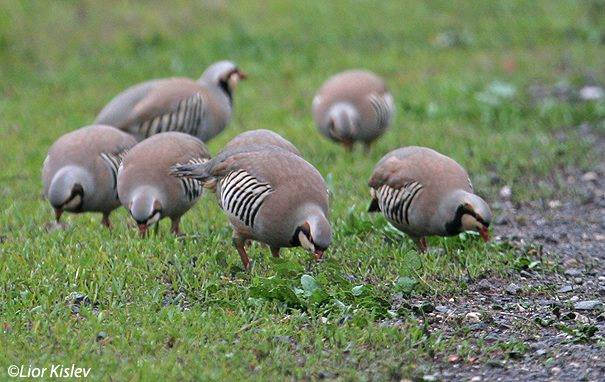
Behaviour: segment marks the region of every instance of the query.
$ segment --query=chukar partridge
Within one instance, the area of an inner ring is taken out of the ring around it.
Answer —
[[[205,187],[215,188],[221,206],[228,216],[233,229],[233,243],[239,254],[245,268],[249,269],[249,259],[244,245],[247,240],[255,240],[266,244],[270,247],[273,256],[279,257],[280,248],[301,246],[313,253],[318,261],[331,243],[332,233],[328,217],[328,194],[326,185],[321,175],[313,166],[297,155],[274,146],[253,146],[224,151],[206,163],[175,166],[173,172],[176,176],[197,179],[203,182]]]
[[[359,70],[352,70],[336,74],[325,82],[314,97],[312,106],[313,118],[320,132],[327,137],[343,145],[347,150],[351,150],[354,142],[363,142],[367,150],[374,140],[381,136],[387,129],[393,117],[395,109],[393,98],[383,80],[372,72]]]
[[[172,78],[151,80],[131,87],[119,94],[104,107],[97,117],[96,122],[114,126],[132,134],[139,141],[157,133],[172,131],[177,131],[189,134],[207,142],[221,132],[229,122],[232,113],[233,93],[238,82],[246,77],[232,61],[221,61],[211,65],[197,81],[187,78]]]
[[[168,132],[155,135],[137,144],[124,157],[118,173],[118,193],[121,203],[129,212],[138,225],[140,233],[144,236],[149,226],[166,217],[170,218],[172,222],[171,231],[176,235],[180,234],[179,227],[180,217],[193,206],[202,193],[202,184],[194,179],[178,179],[170,175],[171,167],[177,164],[196,163],[209,160],[210,155],[206,147],[199,139],[180,132]]]
[[[466,231],[477,231],[485,241],[489,240],[488,228],[492,218],[490,207],[482,198],[473,193],[473,188],[467,173],[456,161],[429,148],[411,146],[394,150],[383,157],[377,164],[369,181],[372,199],[369,212],[381,211],[390,223],[400,230],[411,236],[422,252],[427,250],[425,237],[430,235],[449,236]]]
[[[292,153],[300,157],[301,155],[297,148],[290,142],[278,134],[272,131],[263,129],[247,131],[238,135],[228,142],[222,151],[233,150],[237,148],[243,148],[255,145],[269,145],[276,146]]]
[[[70,132],[60,137],[51,147],[43,164],[42,177],[45,197],[55,210],[56,223],[60,225],[60,217],[64,211],[75,213],[86,212],[99,212],[103,213],[102,224],[110,228],[109,214],[120,205],[117,194],[116,181],[120,154],[137,143],[133,137],[111,126],[97,125],[91,125]]]

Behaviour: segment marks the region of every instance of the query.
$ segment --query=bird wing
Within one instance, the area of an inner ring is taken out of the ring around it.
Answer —
[[[143,137],[148,137],[154,134],[167,131],[178,131],[197,136],[206,111],[205,93],[204,88],[191,80],[181,79],[175,79],[171,81],[166,81],[152,90],[147,96],[134,106],[126,124],[129,131]]]
[[[131,147],[121,147],[112,152],[104,152],[100,154],[101,158],[105,161],[112,175],[113,183],[113,189],[117,191],[117,178],[122,162],[128,151]]]

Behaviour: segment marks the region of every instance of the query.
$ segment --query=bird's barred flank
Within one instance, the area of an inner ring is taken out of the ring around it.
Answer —
[[[238,170],[230,173],[220,181],[220,195],[221,207],[226,211],[240,220],[247,226],[254,227],[255,219],[258,212],[264,200],[273,190],[269,184],[260,182],[250,174],[243,170]]]
[[[194,201],[202,194],[203,188],[202,182],[198,180],[191,178],[183,177],[180,179],[183,191],[190,202]],[[202,164],[208,161],[208,158],[194,158],[189,161],[186,165],[197,165]],[[173,166],[173,169],[183,165],[178,163]]]
[[[121,148],[112,153],[101,153],[100,155],[103,160],[108,164],[112,177],[113,181],[113,188],[117,190],[117,176],[124,157],[126,155],[128,148]]]
[[[381,211],[383,211],[386,217],[391,220],[400,224],[405,224],[409,225],[409,210],[412,203],[417,194],[422,190],[423,186],[418,182],[411,182],[398,189],[392,188],[386,185],[384,185],[376,191]]]
[[[136,126],[136,130],[144,136],[148,137],[157,133],[169,131],[176,131],[186,133],[196,137],[198,133],[205,116],[206,110],[204,106],[204,101],[202,95],[198,92],[178,103],[176,110],[145,121]]]
[[[369,98],[371,104],[374,111],[376,115],[377,127],[381,129],[387,127],[391,119],[394,107],[391,95],[387,93],[383,95],[371,94]]]

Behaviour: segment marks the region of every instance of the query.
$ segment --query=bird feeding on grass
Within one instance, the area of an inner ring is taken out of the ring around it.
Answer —
[[[412,237],[419,249],[423,252],[427,250],[426,235],[451,236],[467,231],[477,231],[485,242],[489,240],[489,227],[492,217],[492,213],[487,203],[480,197],[475,194],[468,174],[456,161],[429,148],[410,146],[391,151],[378,162],[369,181],[372,200],[369,208],[370,212],[382,212],[388,221],[398,229]]]
[[[51,204],[55,212],[56,226],[64,227],[60,220],[63,212],[77,213],[88,212],[99,212],[103,214],[102,221],[103,225],[110,227],[109,214],[120,205],[117,193],[117,173],[120,155],[125,151],[136,144],[135,138],[111,126],[97,125],[91,125],[70,132],[60,137],[50,148],[43,165],[42,176],[45,197]]]
[[[221,61],[211,65],[197,81],[187,78],[169,78],[152,80],[132,86],[116,96],[104,107],[97,117],[96,122],[114,126],[135,136],[139,141],[158,133],[170,131],[182,132],[197,137],[206,143],[221,132],[230,121],[233,107],[233,95],[238,82],[247,77],[232,61]]]
[[[332,230],[328,218],[328,194],[327,187],[321,175],[314,167],[299,156],[275,146],[264,145],[243,147],[224,151],[206,163],[178,165],[172,170],[175,176],[199,180],[208,188],[215,190],[221,206],[229,218],[233,231],[233,242],[246,269],[251,266],[245,247],[246,240],[254,240],[267,244],[270,248],[273,256],[279,257],[281,248],[301,246],[312,253],[319,261],[332,241]]]
[[[170,175],[171,167],[177,164],[196,163],[209,160],[210,155],[205,145],[198,139],[189,135],[177,132],[168,132],[155,135],[139,143],[130,150],[124,157],[118,172],[118,193],[121,203],[130,213],[137,224],[141,235],[145,235],[149,227],[156,223],[156,233],[159,226],[159,221],[164,218],[170,218],[172,222],[171,230],[176,236],[180,235],[179,223],[181,218],[196,202],[203,192],[201,183],[193,179],[178,179]]]
[[[385,133],[392,121],[395,110],[393,98],[384,81],[374,73],[360,70],[352,70],[336,74],[325,82],[314,97],[312,107],[313,118],[320,132],[327,137],[341,144],[350,152],[355,142],[362,142],[365,146],[367,151],[375,140]]]

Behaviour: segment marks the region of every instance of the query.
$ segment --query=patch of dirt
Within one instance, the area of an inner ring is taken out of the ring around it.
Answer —
[[[512,205],[505,190],[502,198],[494,206],[497,213],[494,230],[497,240],[508,242],[523,251],[528,251],[527,258],[542,259],[542,265],[550,262],[557,272],[541,272],[539,264],[529,264],[522,270],[504,279],[491,278],[474,280],[464,295],[440,301],[431,301],[435,310],[425,315],[432,333],[443,333],[446,338],[466,338],[454,354],[436,354],[434,363],[426,366],[432,374],[418,376],[420,380],[518,381],[522,380],[605,381],[605,137],[587,124],[579,127],[580,134],[589,134],[594,146],[591,156],[595,159],[593,168],[584,172],[574,168],[564,168],[564,175],[568,188],[559,199],[541,200],[521,205]]]

